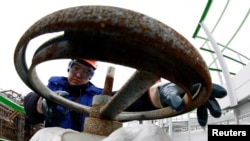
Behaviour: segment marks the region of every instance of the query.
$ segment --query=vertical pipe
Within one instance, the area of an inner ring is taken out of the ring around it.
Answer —
[[[235,120],[235,124],[238,125],[239,123],[239,112],[237,108],[232,110],[234,111],[233,112]]]
[[[169,135],[173,140],[173,129],[172,118],[168,118],[169,126],[169,130],[168,133],[169,131]]]
[[[107,95],[111,96],[112,93],[113,83],[115,71],[115,68],[110,66],[107,70],[106,79],[105,78],[105,83],[103,91],[103,95]]]
[[[188,117],[188,141],[191,141],[191,126],[190,123],[191,125],[190,120],[190,112],[187,113]]]
[[[222,53],[221,53],[215,40],[210,32],[204,22],[201,22],[200,24],[203,29],[208,37],[208,38],[211,43],[218,58],[218,60],[221,66],[223,71],[222,72],[226,81],[225,81],[227,88],[229,96],[230,104],[232,106],[236,106],[237,104],[237,100],[236,100],[234,88],[232,82],[230,78],[230,74],[228,68],[224,59],[223,58]]]

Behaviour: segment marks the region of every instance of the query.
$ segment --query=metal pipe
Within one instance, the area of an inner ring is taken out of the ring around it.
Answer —
[[[236,106],[237,105],[237,101],[235,95],[236,95],[235,93],[233,84],[231,80],[229,71],[226,63],[224,59],[223,58],[222,54],[219,49],[216,43],[216,41],[212,35],[204,22],[201,22],[200,24],[203,29],[208,37],[208,38],[210,41],[218,58],[220,64],[222,68],[223,72],[222,72],[226,81],[225,81],[227,88],[229,96],[230,101],[230,105],[232,106]]]
[[[100,112],[102,116],[103,117],[111,119],[114,119],[116,116],[117,115],[123,111],[132,104],[147,91],[149,87],[153,85],[156,81],[160,79],[160,77],[149,72],[140,71],[136,71],[133,75],[126,83],[113,97],[111,101],[110,101],[105,105],[101,108]]]
[[[109,68],[108,66],[105,82],[104,84],[103,95],[110,95],[111,97],[112,93],[113,83],[114,80],[115,68],[110,66]]]

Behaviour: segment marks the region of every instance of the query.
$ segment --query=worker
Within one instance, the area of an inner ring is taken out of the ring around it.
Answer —
[[[81,59],[73,59],[69,62],[67,70],[68,72],[68,77],[60,76],[61,77],[55,76],[51,77],[48,82],[48,88],[55,92],[57,94],[69,100],[88,106],[92,106],[92,100],[95,95],[102,95],[103,89],[97,87],[90,81],[94,74],[94,73],[98,66],[97,62],[93,60]],[[24,108],[28,118],[33,124],[42,123],[45,121],[45,127],[54,127],[56,126],[64,128],[71,129],[78,131],[83,132],[84,127],[84,121],[88,114],[80,113],[66,108],[42,97],[34,92],[31,92],[25,96],[24,101]],[[185,106],[182,98],[184,94],[184,91],[173,83],[157,83],[153,86],[135,102],[126,109],[126,111],[142,111],[153,110],[164,107],[169,106],[175,111],[180,112],[183,108]],[[213,112],[217,112],[217,118],[221,111],[220,107],[215,98],[218,95],[223,98],[226,94],[226,90],[220,86],[213,84],[213,93],[205,105],[201,108],[202,114],[199,114],[198,121],[200,120],[203,126],[207,121],[207,115],[205,111],[208,109]],[[195,92],[198,87],[194,85],[193,92]]]

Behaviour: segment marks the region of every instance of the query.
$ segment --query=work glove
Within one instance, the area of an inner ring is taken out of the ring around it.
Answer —
[[[198,122],[201,126],[205,126],[207,124],[208,116],[208,110],[212,116],[216,118],[219,118],[221,115],[221,108],[216,99],[217,98],[222,98],[226,96],[227,95],[227,91],[224,88],[217,84],[212,84],[212,90],[211,95],[204,105],[201,105],[201,106],[197,108],[197,116]],[[179,87],[173,83],[167,83],[158,87],[160,96],[160,100],[163,107],[165,107],[169,106],[174,110],[177,112],[181,111],[182,110],[184,106],[184,102],[182,98],[184,96],[185,92]],[[194,84],[191,89],[191,93],[194,94],[197,90],[199,88],[199,84]]]
[[[55,121],[59,122],[62,121],[65,117],[64,118],[64,113],[63,113],[57,109],[57,104],[47,99],[43,98],[42,97],[41,108],[41,109],[45,117],[45,120],[48,121]],[[70,94],[65,91],[56,91],[55,93],[60,96],[65,97],[69,95]]]
[[[204,104],[197,108],[197,119],[200,126],[205,126],[207,124],[208,118],[208,111],[209,111],[211,115],[215,118],[219,118],[221,115],[221,108],[216,98],[222,98],[226,96],[227,95],[227,91],[224,88],[217,84],[212,84],[212,90],[211,95],[208,100]],[[192,86],[192,93],[193,93],[198,89],[199,85],[197,84],[196,84]]]
[[[165,107],[170,106],[171,108],[172,109],[176,111],[177,112],[181,111],[182,110],[184,106],[184,102],[182,98],[181,97],[185,92],[179,87],[173,83],[167,83],[165,84],[164,84],[158,87],[160,96],[160,101],[163,107]]]

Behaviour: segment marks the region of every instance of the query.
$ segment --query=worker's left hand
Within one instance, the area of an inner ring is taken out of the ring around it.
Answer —
[[[197,119],[200,126],[205,126],[207,124],[208,118],[208,111],[209,111],[211,115],[215,118],[219,118],[221,115],[221,108],[216,98],[222,98],[226,96],[227,95],[227,91],[221,86],[216,84],[212,84],[212,90],[211,95],[205,104],[197,108]],[[193,85],[193,90],[197,89],[198,85]]]

